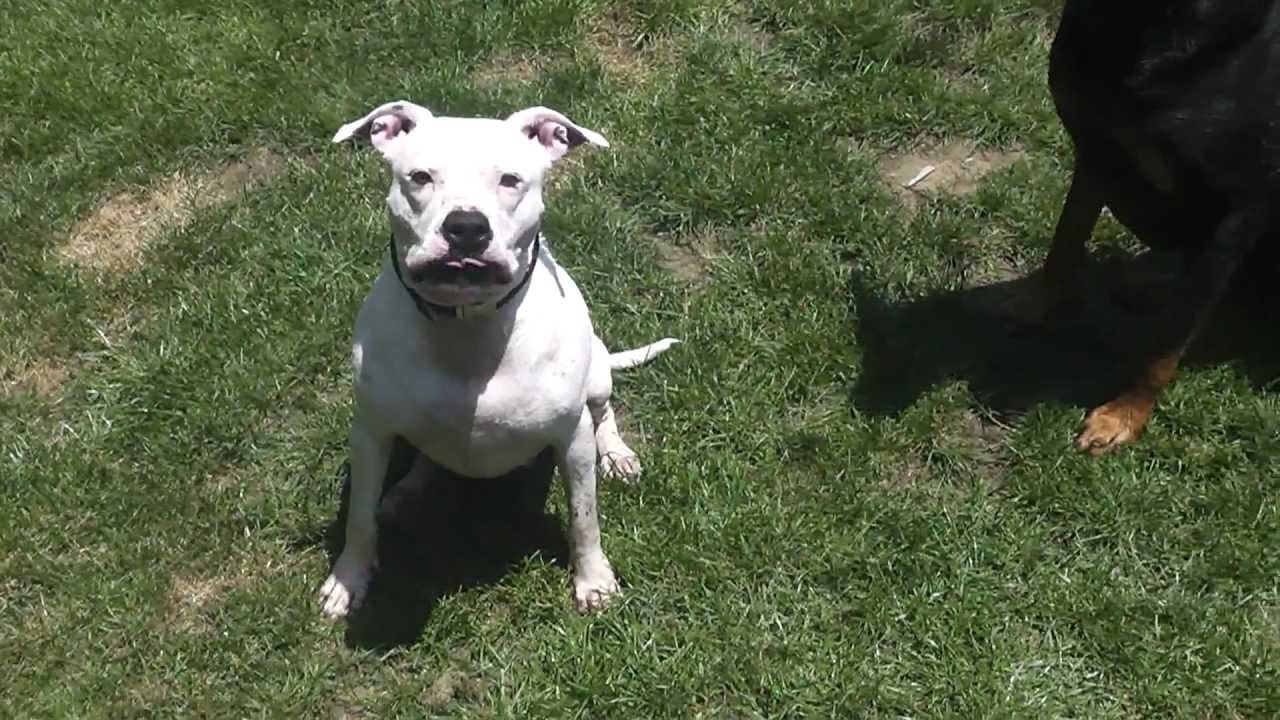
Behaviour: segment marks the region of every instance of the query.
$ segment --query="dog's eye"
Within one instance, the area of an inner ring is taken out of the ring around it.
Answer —
[[[429,172],[422,170],[417,170],[409,174],[410,179],[416,184],[420,186],[424,186],[433,183],[433,177]]]
[[[511,173],[501,175],[500,182],[501,187],[516,188],[521,184],[522,180],[519,176]]]

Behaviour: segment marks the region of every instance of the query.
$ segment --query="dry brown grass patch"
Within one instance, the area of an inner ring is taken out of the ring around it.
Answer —
[[[595,56],[606,71],[626,79],[637,81],[645,79],[650,69],[640,49],[642,34],[630,17],[618,11],[610,11],[601,16],[590,28],[586,36],[588,50]]]
[[[871,463],[877,470],[877,476],[882,487],[892,490],[907,490],[923,486],[932,475],[929,469],[919,458],[908,452],[895,451],[890,453],[878,453]]]
[[[960,140],[941,144],[929,145],[910,152],[887,154],[880,159],[880,175],[895,194],[912,210],[917,206],[922,196],[934,196],[943,194],[964,196],[975,191],[984,177],[993,172],[1009,167],[1025,155],[1025,151],[1017,146],[1007,150],[979,150],[972,142]]]
[[[55,397],[70,377],[71,369],[60,360],[46,357],[29,361],[13,370],[5,369],[0,371],[0,396],[32,395],[46,399]]]
[[[176,173],[154,183],[142,192],[124,192],[108,197],[72,229],[69,239],[58,251],[61,260],[75,266],[123,273],[137,267],[144,248],[164,231],[184,228],[198,210],[223,204],[281,174],[285,166],[284,158],[270,150],[259,148],[252,151],[244,158],[198,174]]]
[[[185,632],[201,632],[209,629],[210,623],[207,612],[223,600],[229,592],[247,587],[263,574],[272,571],[272,563],[270,559],[244,557],[229,562],[226,574],[212,575],[183,575],[173,577],[170,595],[170,608],[168,619],[170,626]]]

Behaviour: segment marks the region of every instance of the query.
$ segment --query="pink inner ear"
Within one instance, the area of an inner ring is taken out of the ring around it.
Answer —
[[[396,114],[385,114],[374,119],[370,126],[370,140],[376,143],[385,142],[394,138],[404,130],[404,118]]]
[[[538,128],[538,138],[541,143],[546,146],[550,146],[554,144],[568,144],[567,131],[562,125],[554,122],[542,122]]]
[[[559,159],[569,150],[570,146],[567,128],[560,124],[553,121],[543,121],[536,126],[536,135],[539,142],[549,153],[553,159]]]

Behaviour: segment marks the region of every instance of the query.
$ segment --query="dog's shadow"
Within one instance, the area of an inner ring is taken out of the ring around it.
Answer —
[[[862,354],[862,369],[849,394],[854,408],[875,416],[897,415],[934,387],[957,380],[965,382],[978,405],[992,415],[1011,419],[1044,402],[1090,408],[1114,397],[1131,377],[1154,319],[1174,290],[1178,259],[1171,255],[1149,252],[1139,256],[1095,257],[1085,270],[1086,304],[1068,321],[1042,325],[1019,324],[1010,309],[1030,295],[1034,278],[1026,277],[970,288],[942,292],[898,304],[883,302],[860,275],[850,280],[850,300],[856,340]],[[1280,308],[1269,277],[1244,276],[1223,302],[1185,355],[1183,366],[1196,367],[1228,362],[1237,366],[1257,388],[1268,388],[1280,377],[1280,336],[1274,320]]]
[[[349,647],[385,651],[417,641],[438,602],[447,595],[468,588],[495,583],[521,563],[537,555],[562,567],[567,566],[567,545],[558,517],[544,511],[554,472],[554,461],[549,448],[530,464],[495,479],[467,479],[435,466],[429,476],[407,475],[418,451],[399,439],[386,475],[378,517],[378,546],[379,566],[363,605],[349,616],[345,640]],[[342,549],[349,497],[349,463],[338,470],[341,487],[339,513],[322,535],[331,566]]]

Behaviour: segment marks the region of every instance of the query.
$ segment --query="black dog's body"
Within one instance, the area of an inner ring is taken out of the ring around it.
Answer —
[[[1130,391],[1091,412],[1078,444],[1096,453],[1138,437],[1161,388],[1172,378],[1181,351],[1243,266],[1272,265],[1280,245],[1280,231],[1269,205],[1280,189],[1280,0],[1068,0],[1051,54],[1050,83],[1058,113],[1076,148],[1075,172],[1046,267],[1047,284],[1058,302],[1073,301],[1085,245],[1103,205],[1149,247],[1181,251],[1186,259],[1173,299],[1153,328],[1147,357]]]

